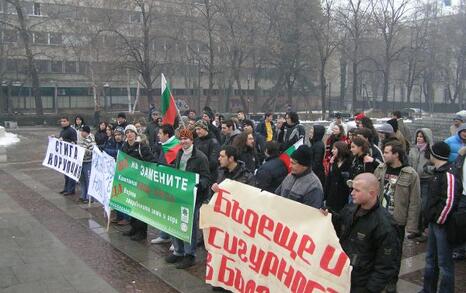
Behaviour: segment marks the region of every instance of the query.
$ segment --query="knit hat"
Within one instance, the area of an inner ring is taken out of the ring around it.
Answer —
[[[132,124],[129,124],[129,126],[128,124],[124,130],[125,135],[128,131],[131,131],[135,133],[136,134],[138,134],[137,128]]]
[[[122,118],[126,119],[126,114],[124,112],[120,112],[119,114],[118,112],[117,118]]]
[[[194,127],[197,128],[201,128],[207,131],[209,131],[209,128],[207,122],[203,120],[199,120],[195,123]]]
[[[123,127],[119,126],[118,126],[114,129],[114,133],[118,133],[116,132],[123,134],[125,133],[125,129]]]
[[[439,160],[446,161],[448,161],[450,153],[450,148],[448,144],[442,141],[441,142],[437,142],[432,145],[429,150],[431,155]]]
[[[150,112],[151,116],[152,114],[156,114],[160,115],[160,112],[154,108],[152,108]]]
[[[455,115],[453,119],[454,120],[458,120],[462,122],[464,122],[464,119],[462,115]]]
[[[291,158],[298,162],[299,164],[304,166],[309,167],[311,166],[312,153],[310,147],[306,145],[302,145],[291,154]]]
[[[90,127],[86,125],[84,125],[81,129],[82,132],[91,133]]]
[[[360,120],[365,117],[365,115],[363,111],[362,113],[360,113],[356,115],[355,115],[354,119],[355,117],[355,120]]]
[[[396,118],[392,119],[391,119],[386,122],[387,123],[391,125],[393,129],[394,134],[395,133],[398,131],[398,122]]]
[[[189,138],[187,139],[193,140],[193,133],[188,129],[184,128],[179,131],[179,137],[181,138],[185,137],[183,138]]]
[[[390,134],[394,133],[393,127],[389,124],[388,123],[384,123],[380,125],[376,128],[377,132],[383,133],[387,133]]]

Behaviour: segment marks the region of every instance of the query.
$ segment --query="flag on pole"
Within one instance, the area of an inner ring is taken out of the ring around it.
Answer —
[[[284,163],[289,172],[291,171],[290,166],[291,155],[296,151],[299,147],[300,146],[304,144],[304,138],[303,138],[299,140],[296,143],[290,147],[284,152],[279,156],[280,160]]]
[[[164,154],[165,159],[168,164],[172,164],[173,162],[176,158],[178,152],[181,148],[181,146],[179,140],[175,137],[177,136],[173,136],[164,143],[162,143],[162,150]]]
[[[163,124],[167,124],[174,125],[175,120],[177,115],[177,110],[174,98],[170,90],[169,85],[163,73],[162,72],[161,79],[161,85],[162,97],[161,106],[162,120]]]

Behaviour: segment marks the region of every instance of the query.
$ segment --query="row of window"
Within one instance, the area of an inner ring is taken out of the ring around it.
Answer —
[[[60,45],[64,43],[63,39],[63,35],[61,33],[47,32],[33,32],[31,35],[32,43],[39,45]],[[0,32],[0,43],[16,43],[19,39],[19,35],[18,31],[14,30],[4,30]]]
[[[41,3],[31,2],[25,2],[25,1],[21,3],[23,10],[26,14],[26,15],[41,16],[42,16]],[[13,14],[17,14],[16,8],[10,3],[4,0],[0,0],[0,13]]]

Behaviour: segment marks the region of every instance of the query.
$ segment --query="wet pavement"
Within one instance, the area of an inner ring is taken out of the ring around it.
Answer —
[[[165,264],[163,258],[169,254],[168,249],[169,245],[151,245],[149,241],[143,242],[135,242],[121,235],[128,227],[111,226],[107,233],[103,209],[98,204],[84,205],[77,202],[78,196],[64,197],[57,192],[63,188],[63,175],[41,166],[47,143],[47,136],[59,133],[57,128],[22,128],[14,131],[21,137],[21,142],[12,146],[0,148],[0,250],[0,292],[191,292],[211,292],[210,287],[204,284],[205,261],[205,251],[200,247],[196,265],[188,270],[176,270],[173,265]],[[405,240],[402,264],[398,286],[400,292],[417,292],[420,288],[424,266],[425,245]],[[466,261],[456,262],[456,292],[466,292]],[[155,238],[159,232],[150,227],[148,239]]]

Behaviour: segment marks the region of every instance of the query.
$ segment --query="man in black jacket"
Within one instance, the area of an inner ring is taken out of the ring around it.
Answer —
[[[262,164],[265,158],[265,144],[266,142],[264,136],[263,136],[259,133],[255,131],[254,123],[252,120],[246,119],[243,122],[243,131],[247,133],[251,133],[253,135],[256,154],[257,154],[257,159],[260,165]]]
[[[195,258],[197,242],[197,237],[199,222],[199,210],[201,205],[208,193],[208,188],[210,181],[209,163],[206,155],[196,148],[193,143],[193,133],[188,129],[181,129],[179,133],[180,141],[182,148],[178,153],[175,163],[175,168],[178,169],[199,174],[199,182],[197,187],[197,191],[192,232],[191,243],[185,242],[177,238],[173,238],[174,252],[173,254],[165,258],[166,263],[179,263],[176,267],[178,269],[185,269],[195,265]]]
[[[393,218],[379,203],[378,197],[379,191],[379,183],[377,179],[373,174],[367,173],[363,173],[359,175],[349,184],[353,189],[352,194],[353,204],[345,206],[339,215],[333,215],[332,219],[336,231],[343,249],[348,256],[353,267],[351,278],[351,292],[382,292],[397,273],[398,269],[397,261],[401,252],[401,244],[398,237]]]
[[[209,168],[211,175],[211,181],[216,182],[218,174],[218,157],[220,149],[220,145],[216,138],[210,133],[208,125],[204,120],[198,120],[195,125],[195,129],[197,136],[194,140],[194,145],[200,150],[208,157],[209,163]]]
[[[253,174],[246,168],[244,163],[237,160],[239,156],[239,152],[235,147],[231,146],[222,146],[218,159],[220,167],[217,182],[213,184],[211,188],[213,192],[218,192],[219,188],[217,183],[220,183],[226,179],[234,180],[246,184],[253,185]]]
[[[59,135],[59,139],[69,143],[73,143],[76,144],[77,142],[77,133],[75,129],[70,126],[69,118],[65,116],[64,116],[60,118],[60,122],[62,129]],[[75,194],[75,189],[76,183],[77,182],[72,179],[65,175],[64,176],[65,178],[64,189],[59,193],[65,196]]]
[[[159,128],[158,119],[160,118],[160,114],[154,107],[151,111],[151,121],[147,126],[144,133],[145,134],[148,141],[153,154],[155,154],[157,158],[160,155],[161,149],[159,142],[158,133],[159,135]]]
[[[284,179],[288,174],[288,171],[283,161],[279,158],[280,152],[280,145],[276,142],[270,141],[265,144],[265,152],[266,158],[264,164],[260,166],[256,173],[255,178],[256,187],[270,192],[274,193]]]

